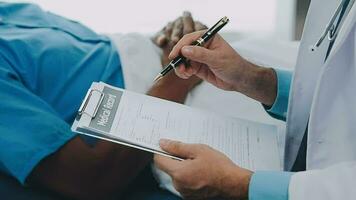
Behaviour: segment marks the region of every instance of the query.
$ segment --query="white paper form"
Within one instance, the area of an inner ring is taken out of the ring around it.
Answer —
[[[71,129],[77,132],[84,134],[155,153],[161,153],[162,151],[159,146],[159,140],[163,138],[181,141],[187,143],[199,143],[206,144],[226,154],[229,158],[242,167],[252,170],[281,170],[281,166],[278,152],[277,137],[277,128],[274,126],[231,117],[223,116],[210,112],[193,108],[180,104],[120,89],[101,83],[93,83],[90,91],[87,103],[81,117],[77,118]]]
[[[209,112],[197,109],[191,108],[187,106],[140,94],[135,93],[128,91],[124,91],[119,104],[115,118],[110,133],[116,137],[143,146],[153,149],[161,150],[159,146],[159,139],[164,138],[190,143],[199,143],[206,144],[224,153],[237,164],[243,167],[253,170],[280,170],[281,168],[278,151],[277,140],[277,128],[273,126],[245,120],[222,116]]]

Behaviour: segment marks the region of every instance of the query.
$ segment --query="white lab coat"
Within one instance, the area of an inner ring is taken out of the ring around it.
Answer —
[[[328,60],[324,62],[328,42],[324,41],[323,45],[315,52],[311,52],[310,48],[319,38],[341,0],[312,0],[306,22],[293,80],[287,117],[287,126],[285,156],[285,169],[290,170],[295,160],[303,135],[308,123],[308,132],[306,172],[299,172],[292,176],[289,188],[289,199],[294,200],[303,200],[310,199],[317,200],[340,199],[356,199],[356,59],[355,55],[356,41],[355,23],[356,19],[356,5],[352,7],[341,28]]]

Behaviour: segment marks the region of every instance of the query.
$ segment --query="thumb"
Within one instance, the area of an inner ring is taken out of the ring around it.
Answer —
[[[181,142],[164,139],[161,139],[160,142],[160,147],[165,151],[171,154],[179,157],[185,159],[193,158],[193,156],[195,153],[194,148],[189,144],[185,144]]]
[[[216,56],[215,56],[213,51],[210,50],[203,47],[195,46],[186,46],[182,48],[181,52],[183,56],[191,60],[208,65],[212,65],[214,61]]]

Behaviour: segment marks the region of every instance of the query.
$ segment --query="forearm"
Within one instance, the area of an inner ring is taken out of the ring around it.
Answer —
[[[241,82],[235,89],[239,92],[264,104],[270,107],[274,103],[277,93],[277,78],[274,69],[261,67],[247,61],[246,61],[243,74]]]
[[[35,185],[54,191],[71,198],[80,199],[87,199],[110,198],[119,195],[127,186],[151,160],[151,155],[147,153],[108,142],[103,141],[99,141],[95,147],[91,148],[78,137],[70,141],[58,151],[41,162],[34,170],[31,174],[28,180],[29,183]]]

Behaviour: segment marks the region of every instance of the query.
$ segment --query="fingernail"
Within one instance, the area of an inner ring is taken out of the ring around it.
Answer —
[[[193,51],[192,47],[188,46],[186,46],[182,48],[182,53],[186,55],[190,55],[194,52]]]

